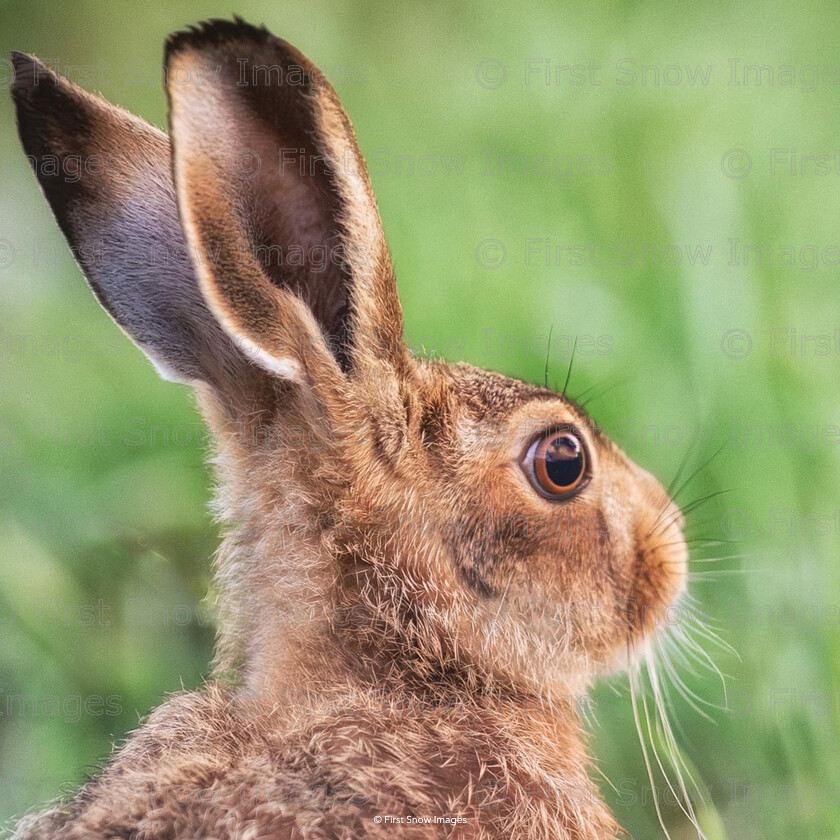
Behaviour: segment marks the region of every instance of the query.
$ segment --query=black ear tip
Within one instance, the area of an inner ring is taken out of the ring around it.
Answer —
[[[13,84],[12,86],[13,90],[25,90],[34,87],[37,73],[37,60],[33,57],[24,53],[16,51],[12,51],[11,56],[11,60],[14,72]]]
[[[57,77],[42,63],[34,56],[22,52],[12,51],[11,57],[14,73],[12,89],[14,95],[28,97],[40,86],[54,85]]]
[[[236,16],[231,20],[218,18],[205,20],[194,26],[170,34],[166,40],[164,53],[167,60],[174,54],[184,49],[214,47],[224,46],[238,41],[248,43],[265,43],[273,37],[265,27],[257,27],[245,22],[241,17]]]

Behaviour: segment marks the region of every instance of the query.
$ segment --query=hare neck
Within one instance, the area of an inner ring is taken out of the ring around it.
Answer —
[[[452,628],[426,614],[409,592],[392,591],[385,598],[376,596],[385,590],[382,581],[370,581],[357,565],[344,575],[335,573],[335,557],[321,557],[312,541],[300,532],[288,531],[279,536],[247,528],[229,534],[218,553],[217,583],[220,593],[220,628],[214,670],[215,678],[243,687],[250,695],[270,699],[301,692],[330,696],[346,691],[377,694],[410,703],[516,709],[577,732],[581,697],[577,688],[557,686],[550,693],[512,675],[484,667],[468,659]]]
[[[452,740],[452,748],[474,757],[482,766],[504,768],[504,773],[485,782],[491,792],[497,784],[504,800],[521,819],[538,821],[524,836],[548,836],[545,821],[568,828],[568,819],[574,820],[578,837],[616,837],[613,823],[588,772],[589,763],[575,695],[559,689],[550,697],[460,660],[444,636],[438,638],[437,656],[422,635],[434,629],[410,621],[418,617],[392,613],[383,620],[382,607],[360,596],[356,588],[340,588],[344,601],[335,596],[336,576],[320,576],[324,561],[300,534],[285,534],[282,555],[262,553],[264,549],[277,546],[275,538],[247,530],[231,533],[220,550],[218,579],[224,605],[215,671],[218,680],[236,682],[236,696],[285,729],[325,725],[334,720],[351,718],[369,722],[361,736],[376,740],[397,725],[407,738],[445,737]],[[309,569],[309,575],[289,574],[289,561]]]

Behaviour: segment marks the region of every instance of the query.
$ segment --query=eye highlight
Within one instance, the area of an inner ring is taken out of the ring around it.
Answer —
[[[529,448],[522,462],[523,469],[534,487],[543,496],[552,500],[561,500],[569,498],[585,486],[588,481],[586,450],[579,435],[574,430],[567,428],[555,428],[535,439]]]

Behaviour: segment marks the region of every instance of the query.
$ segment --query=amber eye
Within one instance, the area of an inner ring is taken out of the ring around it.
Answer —
[[[551,499],[566,499],[573,495],[585,485],[588,481],[586,452],[580,438],[574,431],[567,429],[555,429],[536,439],[530,446],[523,462],[523,466],[532,483],[541,494]]]

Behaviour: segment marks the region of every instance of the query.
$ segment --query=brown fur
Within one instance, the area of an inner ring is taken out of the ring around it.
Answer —
[[[177,343],[163,312],[142,337],[122,311],[110,312],[149,353],[193,382],[217,442],[218,512],[227,533],[215,564],[222,618],[212,680],[200,691],[175,695],[154,711],[74,800],[20,824],[20,838],[421,838],[612,838],[620,833],[587,775],[588,759],[575,707],[596,676],[627,665],[684,586],[686,556],[679,513],[656,482],[599,433],[580,409],[554,392],[463,365],[415,360],[405,349],[396,287],[373,196],[349,123],[333,92],[307,60],[287,44],[240,22],[216,21],[170,39],[167,68],[223,68],[216,81],[170,86],[172,157],[182,240],[194,264],[172,280],[195,298],[202,313],[188,324],[205,342],[227,333],[223,366]],[[534,490],[518,463],[534,435],[557,424],[576,427],[589,453],[591,481],[567,502],[548,501]],[[62,224],[72,242],[97,236],[98,218],[124,209],[114,191],[89,183],[44,185],[57,214],[73,206],[73,225]],[[340,243],[344,260],[330,269],[266,267],[254,255],[259,244]],[[17,88],[22,139],[29,152],[86,142],[55,125],[36,143],[32,133],[51,123],[31,79]],[[232,82],[236,57],[283,68],[303,67],[307,85],[238,89]],[[290,142],[315,166],[305,174],[278,172],[267,163]],[[244,180],[230,167],[234,152],[259,148],[265,171]],[[465,817],[460,825],[378,825],[374,816]],[[96,136],[118,136],[128,116],[97,104]],[[101,268],[96,281],[120,289],[126,271],[118,260]],[[62,108],[73,108],[81,93],[50,75]],[[316,162],[342,152],[351,155],[350,169]],[[171,207],[173,187],[166,183],[156,206]]]

